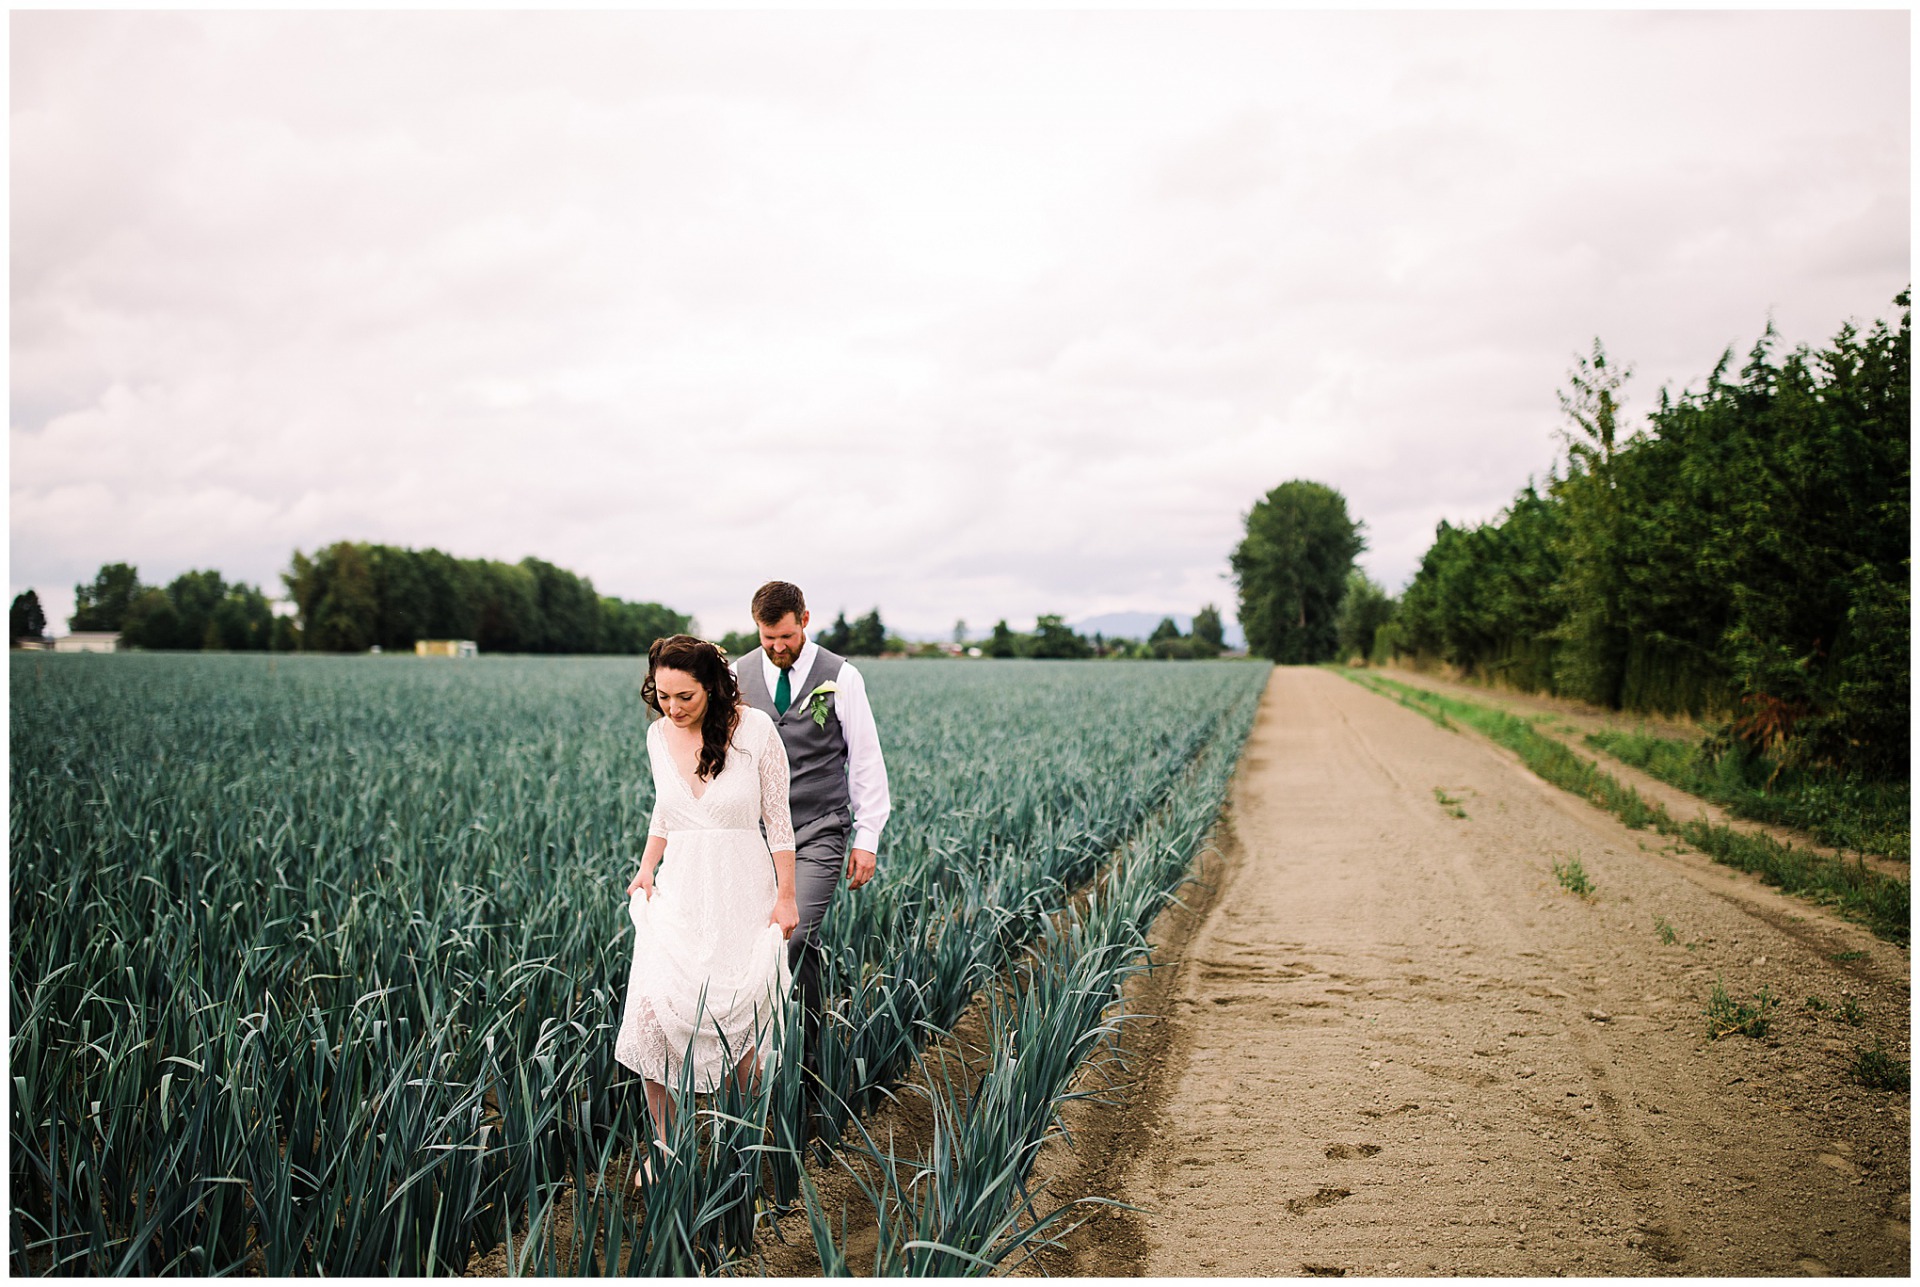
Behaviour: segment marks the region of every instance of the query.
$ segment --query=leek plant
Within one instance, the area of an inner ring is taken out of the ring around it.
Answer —
[[[1042,1213],[1025,1182],[1038,1152],[1059,1130],[1059,1106],[1083,1093],[1071,1090],[1077,1074],[1118,1039],[1121,1017],[1114,1012],[1125,980],[1149,963],[1148,929],[1184,883],[1216,817],[1257,704],[1257,692],[1249,691],[1213,725],[1209,743],[1166,793],[1160,810],[1144,821],[1087,898],[1042,922],[1005,990],[987,992],[985,1071],[973,1082],[946,1063],[921,1059],[915,1091],[929,1099],[933,1128],[927,1152],[915,1160],[878,1147],[867,1130],[839,1155],[875,1212],[879,1235],[871,1274],[959,1276],[996,1271],[1015,1257],[1053,1242],[1048,1231],[1070,1215],[1066,1206]],[[845,1246],[820,1246],[823,1273],[847,1272]],[[832,1226],[817,1212],[812,1221],[816,1243]]]
[[[108,1274],[450,1274],[511,1239],[509,1263],[527,1272],[690,1271],[736,1265],[750,1243],[756,1203],[802,1198],[799,1061],[785,1059],[748,1094],[714,1095],[677,1121],[676,1157],[635,1205],[614,1173],[646,1134],[638,1084],[611,1056],[631,947],[623,893],[644,842],[651,797],[635,663],[619,659],[132,656],[15,658],[10,673],[12,1271]],[[1266,668],[1233,664],[866,663],[896,799],[877,879],[856,896],[837,899],[824,928],[829,1007],[820,1056],[829,1136],[912,1069],[920,1051],[1047,928],[1114,852],[1170,803],[1170,793],[1264,681]]]

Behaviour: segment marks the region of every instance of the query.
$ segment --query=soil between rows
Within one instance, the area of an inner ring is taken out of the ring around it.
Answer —
[[[1092,1216],[1045,1265],[1050,1274],[1907,1274],[1910,1095],[1865,1089],[1845,1079],[1854,1051],[1877,1039],[1908,1060],[1909,955],[1824,911],[1694,855],[1641,847],[1649,838],[1527,773],[1514,758],[1471,734],[1450,732],[1325,670],[1276,669],[1234,783],[1212,894],[1202,916],[1170,910],[1157,928],[1169,964],[1135,985],[1128,1041],[1133,1065],[1122,1104],[1072,1108],[1073,1145],[1049,1144],[1038,1174],[1059,1198],[1099,1192],[1142,1210]],[[1706,1040],[1703,1010],[1716,979],[1743,1000],[1764,987],[1780,1000],[1768,1037]],[[1559,887],[1551,864],[1578,857],[1598,890],[1584,901]],[[1449,817],[1433,790],[1463,801],[1467,819]],[[1846,997],[1865,1013],[1858,1028],[1837,1017]],[[1663,945],[1656,917],[1679,937]]]

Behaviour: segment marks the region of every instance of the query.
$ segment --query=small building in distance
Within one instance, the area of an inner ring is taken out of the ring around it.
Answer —
[[[44,636],[17,636],[13,641],[12,647],[17,650],[34,651],[53,651],[53,640]]]
[[[417,656],[428,657],[453,657],[460,658],[477,656],[478,650],[476,642],[469,640],[423,640],[416,640],[415,650]]]
[[[120,650],[121,632],[75,631],[53,640],[53,650],[58,653],[112,653]]]

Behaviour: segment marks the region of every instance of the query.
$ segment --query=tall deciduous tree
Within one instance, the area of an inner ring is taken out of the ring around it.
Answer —
[[[217,630],[212,630],[215,611],[227,594],[228,587],[219,571],[185,572],[168,585],[166,592],[180,620],[172,644],[158,646],[190,650],[220,646]]]
[[[1208,604],[1195,615],[1192,625],[1192,638],[1212,655],[1216,655],[1225,649],[1224,627],[1220,613],[1216,605]]]
[[[344,540],[322,552],[327,564],[326,588],[317,605],[314,618],[307,624],[310,648],[318,651],[363,652],[378,640],[379,632],[377,589],[365,548]]]
[[[1566,502],[1567,521],[1562,527],[1562,596],[1567,608],[1563,637],[1568,645],[1558,663],[1572,691],[1592,702],[1618,707],[1626,674],[1629,642],[1622,606],[1631,560],[1626,555],[1628,517],[1624,511],[1617,458],[1625,448],[1644,440],[1639,433],[1623,438],[1620,420],[1621,390],[1632,370],[1611,364],[1598,337],[1589,356],[1578,357],[1559,400],[1567,423],[1560,432],[1567,451],[1567,475],[1552,484],[1553,495]]]
[[[600,632],[600,601],[590,581],[542,560],[530,557],[520,563],[534,577],[539,613],[539,627],[534,645],[537,651],[556,653],[582,653],[594,651]]]
[[[266,651],[272,646],[273,617],[270,606],[263,593],[256,587],[242,583],[230,585],[224,598],[215,606],[208,629],[206,646],[231,651]]]
[[[1282,664],[1312,663],[1332,659],[1337,649],[1336,618],[1355,557],[1366,548],[1360,523],[1349,517],[1344,496],[1330,486],[1305,480],[1292,480],[1273,489],[1246,515],[1246,535],[1230,557],[1239,592],[1239,615],[1251,650]]]
[[[816,640],[820,647],[841,655],[846,655],[850,646],[852,630],[846,619],[844,611],[840,611],[828,629],[819,633]]]
[[[76,610],[67,623],[72,631],[119,631],[123,628],[128,611],[141,589],[135,566],[122,563],[102,565],[91,585],[75,585]]]
[[[385,650],[410,651],[420,638],[462,638],[468,636],[437,633],[432,627],[433,597],[428,581],[426,559],[409,549],[376,544],[365,547],[369,569],[373,578],[378,623],[375,641]]]
[[[475,640],[482,652],[528,652],[538,650],[540,639],[538,587],[534,575],[521,565],[488,560],[472,563],[476,593]]]
[[[122,642],[126,647],[147,650],[171,650],[183,648],[180,615],[167,591],[156,587],[143,588],[130,606],[122,625]]]
[[[850,628],[845,651],[847,655],[860,656],[879,656],[886,648],[886,631],[876,606],[872,611],[857,619]]]
[[[43,636],[47,622],[35,589],[29,588],[13,600],[10,610],[10,640],[37,639]]]
[[[687,632],[692,624],[691,618],[656,603],[630,603],[614,597],[602,597],[601,602],[601,634],[598,652],[610,654],[642,655],[655,640]],[[748,632],[737,637],[730,635],[723,643],[731,657],[738,657],[758,646],[757,634]],[[743,642],[744,646],[735,651],[735,646]]]
[[[1052,614],[1039,616],[1029,655],[1036,658],[1063,659],[1085,658],[1091,655],[1092,649],[1088,641],[1066,625],[1062,616]]]
[[[1343,661],[1358,657],[1364,660],[1372,655],[1376,631],[1393,618],[1395,607],[1394,599],[1356,567],[1349,575],[1346,591],[1336,621],[1337,659]]]
[[[727,655],[730,660],[738,660],[760,646],[757,632],[729,631],[718,641],[718,645]]]

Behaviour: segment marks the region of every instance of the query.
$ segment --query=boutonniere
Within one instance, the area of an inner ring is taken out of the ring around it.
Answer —
[[[837,685],[831,680],[820,684],[813,689],[809,699],[809,712],[815,724],[824,728],[833,693],[837,692]]]

